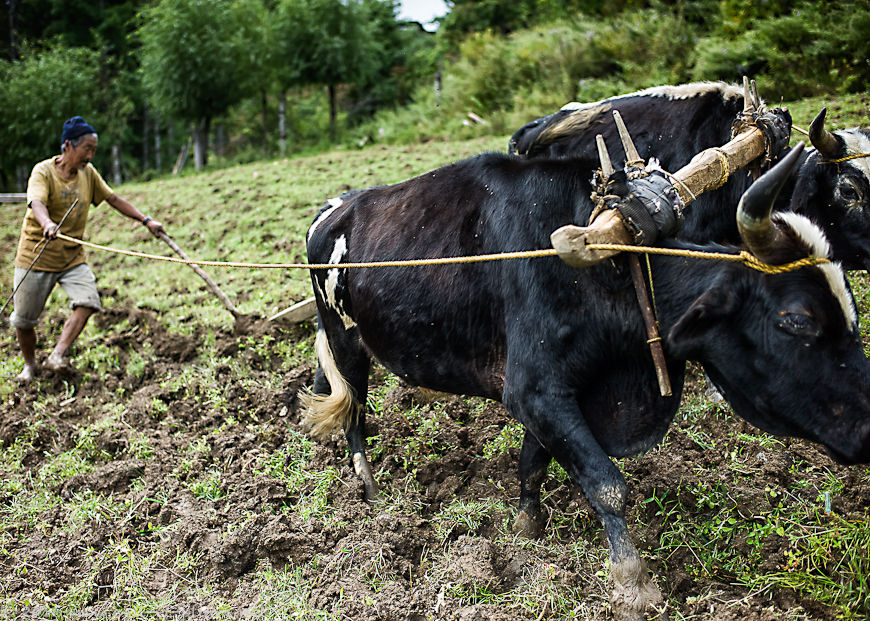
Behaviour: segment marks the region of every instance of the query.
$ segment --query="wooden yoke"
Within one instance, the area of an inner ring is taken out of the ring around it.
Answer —
[[[684,206],[690,204],[701,194],[721,187],[732,173],[743,168],[765,154],[767,148],[765,135],[760,128],[747,120],[737,129],[738,135],[721,147],[709,148],[696,155],[686,166],[669,176]],[[585,227],[570,225],[564,226],[551,233],[551,242],[562,260],[574,267],[584,267],[596,264],[617,254],[619,250],[587,249],[588,244],[633,244],[634,240],[618,211],[614,209],[596,209],[591,223]],[[638,170],[643,163],[627,132],[618,110],[613,113],[628,160],[627,165]],[[763,112],[753,80],[751,93],[748,79],[744,77],[744,91],[745,105],[743,115],[748,120],[752,114]],[[601,159],[603,140],[599,134],[599,155]],[[609,176],[602,163],[604,178]]]

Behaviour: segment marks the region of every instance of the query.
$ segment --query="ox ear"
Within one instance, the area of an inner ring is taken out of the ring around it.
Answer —
[[[737,296],[730,287],[718,285],[709,289],[695,301],[670,330],[667,339],[668,348],[672,354],[682,358],[692,358],[700,354],[706,341],[706,336],[708,332],[733,313],[737,307]]]

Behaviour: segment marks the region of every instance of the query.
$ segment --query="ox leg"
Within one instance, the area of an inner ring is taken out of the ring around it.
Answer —
[[[364,484],[364,492],[366,501],[371,503],[377,500],[379,491],[370,465],[365,454],[365,396],[363,395],[361,407],[357,415],[351,421],[345,434],[351,458],[351,462],[355,472]]]
[[[519,462],[520,496],[517,517],[513,525],[513,532],[528,538],[535,538],[540,537],[544,527],[541,511],[541,488],[546,477],[547,468],[551,459],[550,454],[530,432],[526,431],[524,437]]]
[[[646,565],[631,541],[625,519],[625,511],[627,500],[627,485],[620,471],[594,438],[575,402],[535,390],[523,393],[524,398],[504,404],[542,444],[545,449],[561,464],[580,487],[602,523],[609,543],[613,589],[611,596],[614,617],[620,621],[643,621],[645,611],[651,611],[662,602],[661,593],[652,581]]]
[[[365,501],[374,502],[378,497],[378,487],[373,475],[372,468],[365,455],[365,437],[366,405],[370,359],[361,344],[354,330],[350,330],[339,336],[332,337],[332,345],[335,355],[335,363],[352,389],[358,406],[354,414],[350,417],[345,430],[345,436],[348,446],[351,464],[356,474],[363,482]],[[331,387],[322,368],[318,366],[312,391],[317,394],[330,394]]]

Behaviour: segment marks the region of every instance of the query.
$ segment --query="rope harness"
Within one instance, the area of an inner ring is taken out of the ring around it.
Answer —
[[[176,258],[120,249],[88,242],[59,233],[56,237],[90,248],[107,252],[159,261],[214,267],[263,269],[305,269],[310,270],[344,268],[410,267],[435,265],[475,263],[514,259],[523,259],[559,256],[554,248],[470,256],[350,263],[309,264],[305,263],[254,263],[207,261]],[[615,250],[619,251],[734,262],[740,262],[748,267],[767,274],[780,274],[819,264],[830,263],[828,258],[811,256],[782,265],[772,265],[763,262],[749,252],[744,250],[736,254],[616,244],[589,244],[588,248],[594,250]]]
[[[822,160],[818,163],[822,164],[827,163],[832,163],[836,164],[842,162],[866,157],[870,157],[870,153],[859,153],[855,154],[841,158],[832,160]]]

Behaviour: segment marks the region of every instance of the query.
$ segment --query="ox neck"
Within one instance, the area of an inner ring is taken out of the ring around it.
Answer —
[[[662,335],[665,339],[668,332],[696,301],[719,282],[732,279],[742,272],[750,269],[737,264],[705,259],[651,255],[649,261],[652,274],[652,289],[651,293],[655,300],[656,313]],[[674,244],[670,247],[733,253],[737,249],[721,246],[692,246],[681,244]],[[641,266],[648,283],[647,262],[641,258]]]

